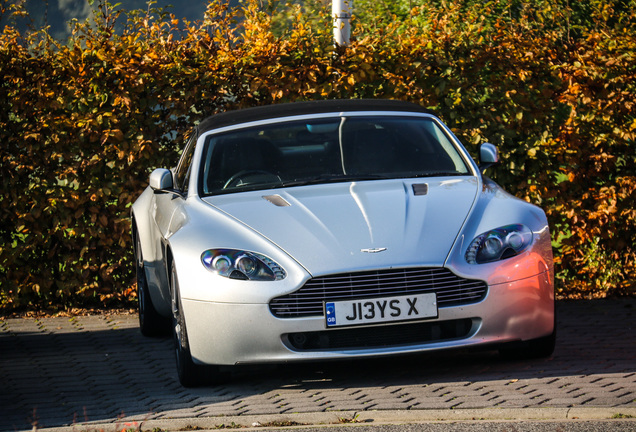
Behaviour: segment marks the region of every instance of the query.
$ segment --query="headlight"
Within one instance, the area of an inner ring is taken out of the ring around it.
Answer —
[[[523,225],[516,224],[502,227],[489,231],[478,236],[472,241],[465,255],[466,261],[470,264],[481,264],[509,258],[517,255],[528,247],[532,242],[533,236],[532,231]]]
[[[258,253],[226,249],[212,249],[204,252],[201,257],[202,262],[205,267],[211,271],[227,278],[243,280],[268,281],[283,280],[286,275],[285,271],[276,263],[267,257]]]

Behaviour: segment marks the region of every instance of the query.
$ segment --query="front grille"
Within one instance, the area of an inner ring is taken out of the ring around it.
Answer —
[[[323,302],[428,293],[436,293],[438,307],[443,307],[472,304],[481,301],[487,293],[487,284],[483,281],[460,278],[446,268],[416,268],[414,269],[397,269],[370,271],[333,275],[311,279],[298,291],[270,300],[270,310],[275,316],[281,318],[292,318],[316,316],[324,316]]]
[[[291,349],[298,351],[312,351],[334,349],[356,349],[389,347],[430,343],[468,338],[473,332],[473,319],[467,318],[454,320],[417,323],[359,328],[354,328],[313,332],[292,333],[282,339]],[[478,325],[479,320],[475,319],[475,323]]]

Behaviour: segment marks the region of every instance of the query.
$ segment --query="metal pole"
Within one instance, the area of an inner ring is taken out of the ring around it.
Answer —
[[[335,44],[341,46],[350,44],[350,20],[353,0],[332,0],[332,13],[334,20],[334,26],[333,31]]]

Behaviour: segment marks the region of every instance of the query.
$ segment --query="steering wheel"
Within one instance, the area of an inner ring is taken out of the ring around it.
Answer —
[[[278,181],[282,181],[281,180],[280,176],[270,172],[262,170],[243,170],[231,176],[224,184],[223,189],[224,189],[238,185],[234,183],[240,183],[239,181],[246,177],[255,176],[255,175],[268,176],[274,178]]]

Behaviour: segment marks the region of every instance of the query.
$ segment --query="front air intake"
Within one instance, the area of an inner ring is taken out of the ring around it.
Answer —
[[[487,293],[487,285],[484,281],[461,278],[445,268],[414,268],[409,269],[393,269],[331,275],[310,279],[298,291],[270,300],[270,310],[275,316],[281,318],[292,318],[316,316],[324,316],[323,301],[334,301],[429,293],[436,293],[438,307],[445,307],[472,304],[481,301]]]

